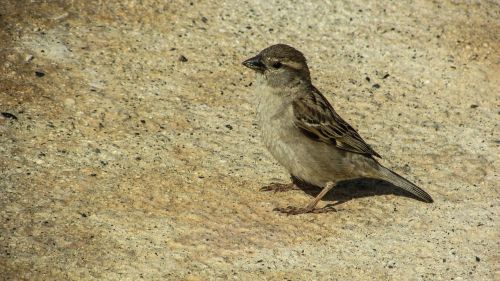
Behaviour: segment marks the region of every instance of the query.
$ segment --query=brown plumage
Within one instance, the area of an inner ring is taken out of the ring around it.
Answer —
[[[290,207],[283,211],[294,214],[307,212],[319,211],[314,207],[324,195],[340,181],[363,177],[382,179],[390,182],[406,190],[426,202],[432,202],[432,198],[422,189],[381,165],[374,157],[381,157],[363,139],[356,130],[338,115],[325,97],[312,85],[306,59],[301,52],[288,45],[278,44],[264,49],[256,56],[247,60],[243,64],[257,72],[256,94],[259,99],[257,113],[264,143],[276,160],[288,170],[293,177],[310,184],[323,187],[323,191],[305,208],[298,208]]]
[[[309,95],[301,97],[292,102],[295,119],[294,121],[296,126],[316,136],[319,140],[345,150],[370,156],[382,157],[378,153],[373,150],[362,138],[355,129],[342,119],[336,112],[324,96],[315,88],[310,91],[314,91],[317,95]]]

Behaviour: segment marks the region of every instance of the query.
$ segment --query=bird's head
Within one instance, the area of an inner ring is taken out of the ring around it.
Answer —
[[[243,65],[255,71],[260,75],[263,75],[269,85],[279,87],[303,82],[310,83],[310,76],[307,64],[306,59],[302,53],[296,49],[288,45],[282,44],[275,44],[263,50],[256,56],[244,61]]]

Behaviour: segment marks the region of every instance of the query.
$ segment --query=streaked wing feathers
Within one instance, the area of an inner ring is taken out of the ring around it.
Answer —
[[[378,153],[373,150],[351,126],[340,117],[322,94],[316,88],[312,88],[311,94],[297,98],[293,102],[293,107],[295,119],[294,124],[303,131],[305,135],[316,140],[322,141],[326,143],[334,145],[341,149],[369,156],[381,157]]]

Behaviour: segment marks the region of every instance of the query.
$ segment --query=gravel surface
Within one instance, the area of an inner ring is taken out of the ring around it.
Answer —
[[[500,4],[496,1],[237,1],[32,1],[0,0],[0,277],[9,280],[245,280],[500,280],[499,242],[500,100]],[[305,205],[317,191],[261,192],[260,188],[272,182],[289,182],[289,177],[260,143],[251,83],[255,76],[240,63],[267,46],[279,42],[298,47],[308,58],[314,82],[338,110],[383,157],[381,162],[426,189],[436,201],[432,204],[421,203],[390,185],[377,181],[354,181],[334,189],[319,205],[335,204],[336,213],[288,216],[272,211],[277,207]]]

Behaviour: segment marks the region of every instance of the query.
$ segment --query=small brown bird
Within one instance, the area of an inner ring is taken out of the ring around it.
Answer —
[[[322,191],[304,208],[290,207],[277,209],[288,214],[294,214],[324,211],[315,207],[322,197],[339,182],[357,178],[372,178],[385,180],[413,194],[425,202],[433,202],[431,196],[423,190],[394,172],[382,166],[374,157],[381,157],[362,138],[355,129],[340,117],[320,91],[312,85],[308,66],[304,55],[293,47],[283,44],[277,44],[264,49],[256,56],[244,61],[243,65],[255,71],[257,75],[255,89],[259,102],[257,109],[258,120],[264,144],[277,161],[288,170],[292,177],[310,185],[322,187]]]

